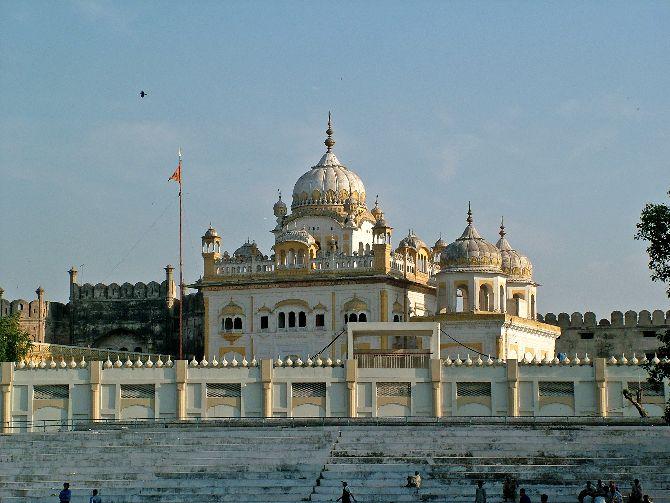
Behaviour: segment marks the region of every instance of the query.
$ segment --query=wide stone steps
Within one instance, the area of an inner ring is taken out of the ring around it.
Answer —
[[[159,428],[154,425],[87,431],[24,434],[0,437],[0,503],[53,503],[65,480],[72,484],[74,503],[86,503],[93,487],[100,489],[104,501],[117,503],[209,501],[253,503],[315,501],[332,501],[341,494],[341,480],[347,480],[361,503],[441,501],[472,503],[475,480],[485,480],[490,503],[500,503],[502,478],[511,473],[529,492],[533,501],[539,501],[539,494],[548,493],[551,503],[573,503],[585,480],[612,479],[622,482],[624,495],[629,491],[630,480],[637,476],[657,503],[670,503],[670,428],[658,426],[529,426],[481,425],[418,424],[291,427],[276,426],[250,427],[183,425],[173,428]],[[416,469],[425,477],[420,491],[402,487]]]

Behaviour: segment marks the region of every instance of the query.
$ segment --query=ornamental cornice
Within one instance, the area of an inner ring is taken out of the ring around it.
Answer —
[[[427,294],[435,294],[436,290],[435,286],[414,282],[410,280],[389,275],[374,275],[368,274],[340,276],[335,275],[325,278],[323,274],[318,277],[311,277],[306,275],[301,277],[279,278],[273,274],[263,280],[251,281],[226,281],[213,280],[199,282],[187,286],[204,292],[217,291],[233,291],[255,289],[288,288],[330,286],[365,284],[385,284]]]
[[[273,312],[282,307],[289,306],[299,306],[304,308],[311,312],[312,310],[308,303],[306,301],[299,299],[286,299],[276,303],[274,307]]]

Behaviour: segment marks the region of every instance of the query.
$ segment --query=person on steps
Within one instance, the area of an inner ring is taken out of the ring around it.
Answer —
[[[64,483],[63,485],[63,489],[59,494],[59,502],[62,503],[70,503],[72,494],[70,489],[69,488],[69,483]]]
[[[421,485],[422,479],[419,472],[415,470],[415,474],[407,477],[407,483],[405,487],[415,488],[419,489]]]
[[[629,503],[643,503],[643,490],[640,483],[639,479],[635,479],[632,486],[632,490],[629,499]]]
[[[578,497],[579,503],[584,503],[584,500],[587,496],[592,498],[595,494],[595,489],[592,484],[590,480],[586,482],[586,487],[579,493]]]
[[[531,501],[524,488],[521,488],[520,491],[520,498],[519,503],[531,503]]]
[[[516,480],[509,475],[507,475],[503,484],[503,501],[505,502],[509,501],[516,502],[517,492],[517,485]]]
[[[486,491],[483,487],[483,481],[479,480],[477,483],[476,495],[475,496],[475,503],[486,503]]]
[[[350,503],[352,502],[356,503],[357,501],[351,492],[346,481],[342,481],[342,495],[335,501],[342,501],[342,503]]]
[[[98,490],[93,488],[92,495],[89,500],[89,503],[102,503],[101,497],[98,494]]]

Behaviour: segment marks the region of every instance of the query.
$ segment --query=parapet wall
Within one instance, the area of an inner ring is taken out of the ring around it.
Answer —
[[[670,310],[665,312],[658,310],[651,312],[647,310],[643,310],[639,312],[629,310],[624,313],[620,311],[613,311],[609,319],[603,318],[598,321],[595,313],[588,311],[584,313],[576,312],[571,314],[565,313],[554,314],[550,312],[543,315],[538,315],[538,321],[558,326],[562,328],[605,327],[628,327],[632,328],[636,327],[640,328],[649,327],[670,326]]]
[[[84,300],[124,300],[133,299],[137,300],[144,299],[162,299],[174,296],[175,288],[174,282],[172,282],[168,291],[168,282],[165,280],[160,284],[154,281],[148,283],[140,282],[133,285],[127,282],[120,285],[113,283],[107,285],[100,283],[94,285],[87,283],[83,285],[73,284],[72,287],[70,300],[74,302]]]
[[[482,417],[638,417],[637,411],[622,397],[622,390],[643,388],[645,406],[652,417],[662,416],[664,403],[670,395],[670,387],[666,381],[660,388],[649,388],[645,380],[647,374],[640,361],[623,357],[591,360],[587,358],[547,362],[468,360],[464,362],[432,359],[428,368],[358,368],[358,360],[334,361],[307,358],[303,360],[201,361],[142,360],[68,361],[2,363],[0,413],[4,432],[39,431],[66,423],[106,420],[163,419],[186,420],[243,417],[425,417],[477,416]]]

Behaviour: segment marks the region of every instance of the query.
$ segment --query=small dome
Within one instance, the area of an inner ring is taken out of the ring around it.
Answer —
[[[205,238],[209,238],[218,237],[217,231],[211,226],[211,223],[210,225],[206,232],[204,236]]]
[[[315,240],[311,234],[304,228],[300,229],[296,229],[286,230],[277,236],[276,240],[276,244],[287,242],[296,242],[311,246],[315,244]]]
[[[252,258],[256,260],[263,260],[263,254],[259,250],[255,242],[250,242],[248,241],[236,249],[233,255],[236,258],[241,258],[247,260],[251,260]]]
[[[378,203],[378,196],[375,200],[375,204],[372,210],[371,209],[371,213],[375,219],[375,221],[379,220],[380,217],[383,217],[383,213]]]
[[[502,269],[504,273],[508,274],[511,280],[528,281],[532,281],[532,264],[528,258],[517,251],[513,249],[505,237],[506,234],[504,224],[501,221],[500,232],[500,238],[496,244],[496,246],[500,251],[502,259]]]
[[[501,267],[502,259],[501,254],[496,246],[482,238],[474,226],[471,211],[468,209],[467,225],[460,238],[448,245],[441,254],[441,264],[443,269],[452,270],[475,270],[485,272],[493,272],[497,273],[502,272]]]
[[[282,217],[286,216],[287,212],[287,205],[283,202],[281,197],[281,193],[279,193],[279,197],[278,201],[274,204],[273,208],[274,214],[277,217]]]
[[[410,248],[416,251],[423,247],[427,248],[425,242],[416,236],[412,230],[409,230],[408,235],[400,241],[398,246],[398,250],[404,248]]]
[[[433,249],[436,252],[440,252],[446,248],[447,247],[447,243],[442,239],[441,234],[439,238],[434,244]]]

